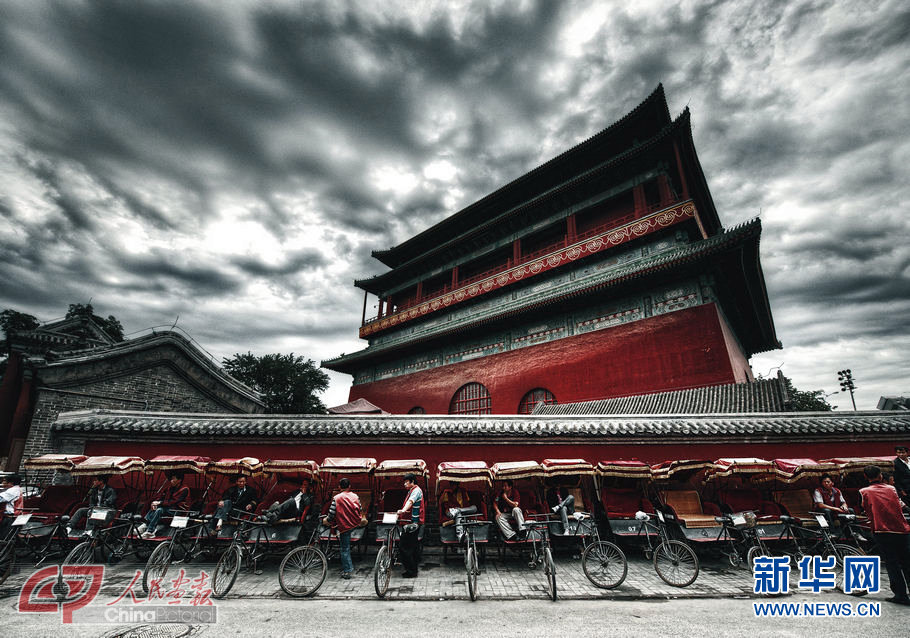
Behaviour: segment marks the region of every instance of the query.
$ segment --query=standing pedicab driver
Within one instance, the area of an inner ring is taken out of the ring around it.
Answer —
[[[423,519],[423,495],[421,489],[417,486],[415,474],[409,473],[404,476],[404,485],[408,492],[402,509],[398,510],[399,516],[409,513],[411,522],[403,527],[401,533],[400,556],[405,570],[402,577],[409,578],[415,578],[418,574],[418,561],[419,529]]]
[[[882,482],[882,472],[878,466],[871,465],[864,468],[864,473],[871,485],[860,489],[863,508],[869,518],[874,537],[878,546],[878,552],[885,564],[893,594],[885,601],[910,606],[910,596],[907,591],[910,580],[910,527],[904,517],[902,509],[905,505],[900,499],[895,488]]]
[[[335,526],[338,531],[340,555],[342,566],[341,578],[350,579],[353,573],[353,566],[350,547],[351,532],[361,524],[362,516],[362,506],[358,495],[351,490],[350,479],[342,478],[339,482],[339,487],[343,490],[334,496],[329,510],[322,524]]]

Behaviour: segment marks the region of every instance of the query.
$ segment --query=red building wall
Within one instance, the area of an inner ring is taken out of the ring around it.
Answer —
[[[732,338],[725,334],[724,321],[714,303],[710,303],[598,331],[573,336],[551,342],[352,387],[348,399],[364,398],[392,413],[406,413],[417,405],[430,414],[446,414],[455,391],[468,382],[479,382],[486,386],[491,395],[494,414],[516,414],[523,395],[533,388],[543,387],[551,391],[560,403],[617,397],[743,381],[742,368],[748,370],[748,362]]]

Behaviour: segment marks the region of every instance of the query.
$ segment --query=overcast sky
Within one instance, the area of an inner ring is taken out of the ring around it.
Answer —
[[[363,298],[351,280],[385,271],[369,250],[395,245],[613,123],[663,82],[673,116],[690,106],[696,146],[723,225],[730,227],[762,215],[761,257],[782,350],[752,358],[756,375],[781,365],[800,389],[837,390],[836,370],[850,366],[857,382],[857,407],[871,410],[881,395],[910,394],[910,168],[910,4],[904,1],[670,2],[324,2],[55,2],[3,0],[0,4],[0,307],[29,312],[44,321],[63,316],[69,303],[92,301],[98,314],[118,316],[128,333],[177,322],[218,359],[236,352],[295,352],[318,361],[365,347],[357,337]],[[346,402],[351,377],[332,373],[326,405]],[[845,410],[850,398],[838,394],[829,400]]]

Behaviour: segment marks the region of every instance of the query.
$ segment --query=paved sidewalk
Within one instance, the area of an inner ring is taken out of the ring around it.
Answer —
[[[651,562],[629,549],[627,578],[619,588],[612,590],[597,589],[584,575],[580,560],[568,554],[557,554],[557,591],[560,599],[617,599],[724,598],[752,596],[753,579],[745,567],[733,568],[723,559],[701,558],[701,571],[695,583],[685,588],[671,587],[658,578]],[[419,575],[416,579],[402,579],[400,566],[394,569],[386,599],[415,600],[468,599],[462,556],[450,554],[445,562],[440,548],[426,548]],[[528,568],[527,559],[512,553],[499,560],[493,547],[478,578],[478,597],[482,599],[510,600],[547,597],[547,590],[542,567]],[[362,558],[355,557],[355,574],[351,580],[341,580],[338,559],[330,561],[328,575],[315,597],[328,600],[375,599],[372,571],[376,550],[372,549]],[[227,598],[268,598],[285,597],[278,583],[277,570],[279,559],[264,563],[261,575],[242,570]],[[116,596],[121,595],[144,564],[130,561],[107,569],[102,594]],[[33,570],[29,564],[12,575],[0,589],[0,596],[15,596]],[[202,570],[212,575],[214,564],[192,564],[173,567],[167,574],[166,583],[177,576],[182,566],[188,578],[197,578]],[[141,581],[136,583],[134,589],[139,597],[143,596]]]

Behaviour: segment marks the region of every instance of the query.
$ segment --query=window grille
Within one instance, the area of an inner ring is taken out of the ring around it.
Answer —
[[[519,405],[518,414],[531,414],[536,406],[541,402],[547,405],[556,404],[558,403],[553,393],[548,390],[541,388],[536,388],[524,395]]]
[[[491,414],[491,398],[488,390],[484,385],[475,382],[464,385],[456,392],[451,401],[449,409],[449,414]]]

